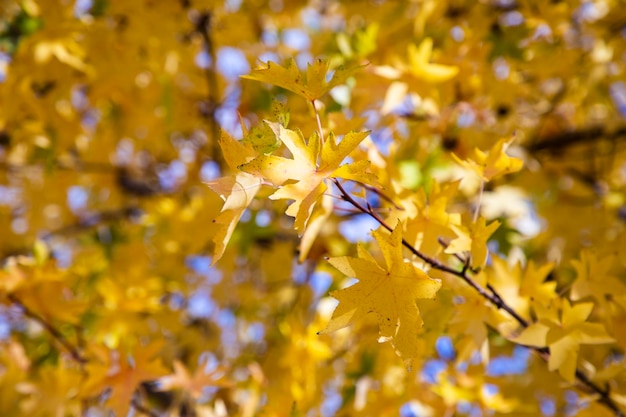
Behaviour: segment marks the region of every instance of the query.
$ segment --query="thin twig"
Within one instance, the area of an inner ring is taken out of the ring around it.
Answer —
[[[39,323],[59,344],[63,346],[73,359],[81,365],[87,363],[87,359],[81,355],[77,348],[70,343],[63,335],[60,331],[45,319],[32,311],[27,307],[13,294],[9,294],[7,297],[12,302],[20,307],[25,316]]]
[[[363,183],[359,181],[353,181],[358,184],[367,190],[372,192],[376,194],[381,198],[391,204],[398,210],[404,211],[404,208],[400,207],[393,199],[381,191],[377,188],[373,186]]]
[[[105,223],[114,222],[120,220],[126,219],[141,215],[142,211],[137,207],[133,206],[129,206],[118,209],[100,211],[84,217],[77,222],[46,233],[40,236],[40,239],[46,240],[54,236],[62,235],[66,235],[79,232],[99,226]]]
[[[117,168],[111,164],[95,162],[88,162],[77,160],[73,160],[69,163],[58,159],[56,159],[49,163],[16,164],[4,162],[0,163],[0,171],[17,172],[32,169],[45,169],[51,167],[58,170],[108,174],[114,174],[117,172]]]
[[[348,214],[357,215],[361,215],[362,213],[360,210],[337,206],[333,206],[333,210],[342,211]]]
[[[569,131],[538,140],[526,148],[533,152],[551,150],[561,150],[569,146],[580,143],[589,142],[594,142],[603,138],[615,139],[626,135],[626,126],[619,126],[612,130],[604,126],[591,126],[593,127],[582,128],[578,130]]]

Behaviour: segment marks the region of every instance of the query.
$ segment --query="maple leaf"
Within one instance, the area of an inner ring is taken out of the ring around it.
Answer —
[[[326,328],[322,333],[332,332],[345,327],[369,313],[374,312],[379,325],[380,341],[390,340],[398,355],[403,358],[408,365],[418,353],[418,333],[423,324],[419,309],[416,304],[416,299],[433,299],[441,286],[441,281],[430,277],[411,263],[404,260],[402,252],[402,225],[399,223],[391,234],[379,230],[372,232],[384,256],[385,265],[381,265],[359,244],[358,249],[358,258],[350,257],[340,257],[328,259],[332,265],[347,276],[357,278],[359,282],[347,288],[331,292],[331,296],[339,300],[339,304]]]
[[[467,251],[471,252],[472,266],[477,267],[483,267],[486,263],[488,251],[487,244],[488,239],[500,225],[500,221],[495,221],[487,225],[486,220],[481,217],[468,228],[461,225],[457,225],[451,224],[450,227],[454,230],[458,237],[450,242],[444,253],[453,254]]]
[[[404,237],[424,254],[431,256],[437,256],[443,249],[439,238],[451,238],[455,236],[451,226],[461,224],[461,215],[457,213],[449,213],[448,208],[450,201],[458,190],[458,182],[442,185],[435,182],[429,196],[422,188],[415,193],[409,193],[407,198],[398,201],[404,208],[399,214],[402,216],[401,220],[405,221],[406,228]]]
[[[88,377],[83,387],[83,395],[88,396],[97,395],[110,388],[111,393],[106,404],[114,411],[116,416],[126,416],[130,408],[132,398],[136,389],[142,382],[154,380],[167,374],[167,370],[162,364],[158,356],[163,343],[155,342],[146,346],[135,346],[127,355],[120,351],[94,350],[101,355],[98,361],[90,361],[86,367]]]
[[[521,334],[511,340],[521,344],[538,347],[548,346],[550,350],[550,356],[548,366],[551,371],[558,370],[562,377],[571,383],[575,380],[576,364],[580,344],[599,344],[610,343],[615,340],[607,334],[603,325],[598,323],[586,323],[594,307],[594,303],[580,303],[572,306],[569,300],[565,300],[561,303],[560,314],[556,301],[545,307],[540,304],[533,304],[538,320],[523,330]]]
[[[473,155],[468,160],[463,160],[453,153],[452,154],[453,159],[462,166],[474,172],[485,181],[489,181],[500,176],[516,172],[522,169],[523,165],[523,160],[509,156],[505,152],[511,142],[504,139],[501,139],[486,153],[474,147]]]
[[[412,43],[408,45],[407,52],[410,65],[408,71],[417,78],[432,83],[438,83],[447,81],[455,77],[458,73],[459,69],[455,66],[450,66],[432,63],[429,62],[432,56],[433,44],[432,38],[425,38],[418,47]]]
[[[332,78],[327,82],[327,74],[329,70],[330,63],[328,60],[318,59],[313,63],[307,65],[306,72],[301,73],[296,64],[295,60],[291,58],[284,67],[276,63],[269,61],[253,70],[251,74],[242,76],[242,78],[264,82],[284,88],[297,94],[312,102],[325,94],[333,88],[345,82],[359,67],[352,67],[348,68],[340,67],[334,70]]]
[[[30,311],[47,320],[58,320],[78,325],[82,314],[87,307],[87,303],[77,299],[64,281],[66,277],[63,271],[57,267],[56,261],[48,259],[39,260],[27,257],[13,257],[8,259],[5,269],[0,271],[0,295],[9,294],[17,300]]]
[[[221,226],[212,238],[215,245],[212,263],[214,264],[221,258],[238,222],[244,212],[251,203],[263,182],[261,178],[241,171],[234,174],[205,183],[225,201],[220,214],[213,220]],[[252,159],[258,155],[251,146],[238,142],[227,133],[223,131],[219,142],[225,159],[231,169],[236,170],[238,166]]]
[[[352,180],[368,184],[376,184],[376,179],[372,174],[367,172],[369,161],[364,160],[349,164],[340,165],[347,156],[368,136],[369,132],[351,132],[345,135],[340,142],[336,143],[334,135],[330,135],[321,147],[316,133],[307,142],[300,132],[286,129],[279,124],[266,121],[278,137],[291,152],[293,159],[286,158],[274,155],[260,155],[253,160],[239,167],[242,171],[264,179],[276,185],[280,185],[289,180],[296,181],[283,186],[270,196],[271,199],[289,199],[295,201],[286,209],[286,214],[295,218],[294,228],[302,235],[315,204],[328,187],[324,182],[328,177],[334,177]]]
[[[550,281],[546,282],[547,277],[554,267],[554,263],[550,263],[540,266],[535,266],[534,261],[530,260],[526,266],[519,290],[520,295],[529,298],[535,302],[547,305],[558,295],[556,293],[557,281]]]
[[[412,43],[407,46],[408,65],[400,62],[394,66],[384,65],[375,67],[374,72],[379,76],[390,79],[397,79],[401,78],[403,74],[408,74],[419,80],[434,84],[445,82],[455,77],[459,71],[459,67],[432,63],[430,61],[432,57],[433,46],[433,42],[432,38],[426,38],[417,46]],[[396,87],[404,90],[407,86],[398,84]]]
[[[39,370],[37,381],[33,384],[21,385],[20,390],[22,394],[30,394],[29,402],[23,405],[28,415],[33,417],[79,415],[80,413],[80,403],[78,397],[76,387],[80,385],[82,381],[82,374],[77,370],[60,366],[51,368],[47,367]]]
[[[572,260],[571,262],[575,269],[577,274],[576,280],[572,286],[571,295],[572,300],[579,300],[591,296],[601,304],[605,304],[610,300],[618,303],[624,308],[626,308],[626,286],[616,277],[610,272],[614,265],[616,257],[612,255],[605,257],[599,259],[597,255],[588,250],[583,250],[580,255],[580,260]]]
[[[216,387],[228,387],[233,386],[231,382],[224,378],[225,367],[219,366],[211,370],[206,370],[208,358],[200,364],[192,376],[186,366],[178,360],[173,362],[174,373],[163,377],[158,380],[158,391],[168,391],[178,389],[182,390],[191,395],[194,399],[198,399],[203,395],[205,388],[209,386]]]
[[[449,323],[449,329],[464,337],[457,344],[457,360],[460,362],[469,360],[474,353],[478,350],[481,355],[481,359],[485,361],[489,360],[489,354],[488,332],[486,324],[488,316],[492,310],[487,306],[483,300],[469,294],[464,297],[464,302],[455,306],[454,314]]]

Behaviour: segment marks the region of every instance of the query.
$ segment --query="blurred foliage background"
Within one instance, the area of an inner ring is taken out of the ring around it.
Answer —
[[[617,415],[550,373],[542,360],[485,326],[463,290],[452,289],[419,306],[433,325],[425,329],[423,355],[408,372],[388,344],[377,344],[375,322],[362,323],[347,332],[319,336],[335,304],[326,294],[347,284],[322,258],[354,253],[354,242],[370,242],[374,221],[338,207],[326,221],[304,262],[298,262],[298,238],[282,202],[269,202],[264,188],[243,215],[219,264],[211,265],[222,199],[204,184],[229,173],[218,143],[221,129],[240,140],[248,130],[289,111],[289,123],[309,137],[318,127],[310,103],[282,88],[239,78],[264,61],[284,63],[292,57],[301,69],[318,57],[328,59],[332,68],[362,66],[352,77],[316,102],[324,128],[341,136],[352,130],[372,130],[354,158],[372,159],[382,184],[429,196],[440,182],[464,178],[451,201],[452,210],[469,217],[478,203],[485,218],[503,222],[488,246],[501,265],[503,288],[520,286],[516,262],[555,263],[549,278],[565,294],[578,274],[570,262],[589,247],[600,260],[590,273],[613,279],[599,282],[599,317],[617,342],[607,347],[581,348],[585,368],[624,401],[623,351],[626,346],[625,236],[626,214],[626,4],[620,0],[570,1],[496,0],[469,1],[205,0],[0,0],[0,255],[5,269],[0,273],[0,415],[61,416],[79,415],[268,416],[340,415],[361,416]],[[514,137],[509,153],[526,161],[523,173],[488,184],[479,200],[480,181],[455,164],[450,153],[466,158],[474,148],[488,149],[501,137]],[[490,357],[465,335],[469,332],[454,309],[472,311],[490,349]]]

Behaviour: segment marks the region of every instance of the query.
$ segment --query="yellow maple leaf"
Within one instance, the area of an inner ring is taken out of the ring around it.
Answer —
[[[40,369],[37,375],[37,380],[32,383],[20,385],[20,390],[22,394],[29,394],[29,401],[23,404],[23,413],[33,417],[79,415],[81,406],[78,396],[78,391],[76,388],[82,381],[82,376],[80,370],[69,367],[57,366],[59,367],[47,367]]]
[[[214,369],[208,370],[206,369],[208,358],[203,362],[201,362],[192,376],[186,366],[178,360],[173,362],[174,373],[163,377],[158,380],[158,391],[167,391],[179,389],[190,395],[192,398],[197,399],[203,395],[205,387],[227,387],[232,386],[231,382],[224,378],[226,368],[220,365]]]
[[[315,60],[312,64],[308,64],[305,73],[300,72],[293,58],[287,62],[285,67],[273,62],[264,63],[260,66],[253,70],[251,74],[242,76],[242,78],[264,82],[284,88],[297,94],[305,98],[309,101],[313,101],[319,98],[336,86],[344,83],[359,67],[352,67],[348,68],[340,67],[334,70],[332,78],[327,82],[327,74],[330,68],[330,62],[327,60],[319,59]]]
[[[167,369],[163,366],[158,354],[163,344],[158,341],[145,346],[136,345],[130,352],[111,351],[94,349],[95,353],[100,353],[100,360],[92,360],[86,366],[88,377],[83,386],[82,395],[88,397],[101,394],[104,390],[111,390],[106,405],[114,411],[116,416],[126,416],[131,406],[131,401],[137,387],[144,381],[154,380],[167,374]]]
[[[435,182],[429,195],[422,188],[415,192],[407,193],[405,197],[397,200],[404,209],[397,214],[393,213],[391,215],[398,215],[402,221],[406,221],[405,239],[423,253],[432,257],[437,256],[443,249],[439,238],[449,239],[456,236],[450,226],[461,224],[461,215],[457,213],[449,213],[450,202],[458,189],[458,182],[442,185]]]
[[[556,293],[557,281],[546,281],[547,276],[554,269],[554,263],[550,263],[540,266],[535,266],[535,263],[531,259],[527,265],[520,285],[519,292],[520,295],[529,298],[535,302],[547,305],[558,295]]]
[[[523,160],[509,156],[505,152],[511,142],[505,139],[500,139],[487,154],[475,147],[472,155],[468,160],[463,160],[453,153],[452,156],[458,164],[472,171],[473,171],[485,181],[487,182],[497,177],[519,171],[523,166]]]
[[[455,305],[454,314],[449,323],[449,329],[463,336],[456,344],[458,362],[469,360],[478,350],[481,354],[481,359],[488,362],[490,353],[488,339],[488,332],[486,324],[492,311],[486,304],[484,300],[470,293],[462,295],[464,302]]]
[[[589,250],[583,250],[580,255],[580,260],[572,260],[571,262],[575,269],[577,277],[572,287],[571,294],[572,300],[579,300],[590,296],[600,303],[606,305],[608,301],[616,302],[624,308],[626,308],[626,287],[611,271],[614,267],[616,256],[612,255],[601,258]]]
[[[219,178],[215,180],[206,182],[210,189],[220,195],[224,202],[220,215],[213,220],[220,225],[213,239],[215,246],[212,263],[214,264],[221,258],[239,220],[258,192],[263,182],[261,178],[238,170],[236,174]],[[236,140],[223,130],[220,143],[225,160],[231,169],[236,170],[238,166],[251,160],[258,155],[251,147]]]
[[[551,371],[558,370],[562,377],[572,383],[575,379],[576,365],[579,348],[581,344],[599,344],[610,343],[615,340],[607,334],[603,325],[598,323],[586,323],[594,307],[594,303],[580,303],[572,306],[569,300],[563,300],[559,309],[556,301],[545,307],[540,304],[533,304],[538,320],[529,326],[517,337],[512,340],[520,344],[538,347],[548,346],[550,350],[550,356],[548,366]]]
[[[22,257],[12,257],[7,260],[4,270],[0,270],[0,296],[10,295],[13,301],[17,301],[30,312],[48,321],[57,320],[73,324],[78,324],[82,314],[87,307],[87,303],[77,298],[72,292],[67,283],[63,282],[67,279],[67,273],[63,270],[58,268],[56,261],[49,259],[41,259]]]
[[[371,312],[375,313],[379,326],[379,341],[391,341],[397,354],[409,365],[412,359],[418,355],[418,333],[423,324],[419,309],[416,304],[416,299],[433,299],[441,286],[441,281],[430,277],[411,263],[404,260],[402,252],[402,226],[399,222],[393,233],[389,234],[385,231],[377,230],[373,234],[384,256],[385,265],[381,265],[359,244],[358,249],[358,258],[350,257],[340,257],[328,259],[332,265],[347,276],[357,278],[359,282],[347,288],[331,292],[331,296],[339,300],[339,304],[335,310],[331,319],[323,333],[332,332],[345,327]]]
[[[412,43],[407,46],[407,53],[408,65],[402,61],[398,62],[393,66],[387,65],[383,65],[374,67],[373,72],[382,77],[393,80],[397,80],[407,75],[420,81],[424,81],[431,84],[443,83],[455,77],[459,71],[459,67],[433,63],[430,62],[433,54],[433,42],[432,38],[425,38],[418,46]],[[405,83],[399,83],[395,85],[390,93],[393,95],[401,95],[406,92],[407,86]],[[383,108],[389,110],[390,103],[393,99],[388,97]]]
[[[472,266],[477,267],[482,267],[486,264],[488,250],[487,246],[487,242],[490,237],[500,225],[500,221],[495,221],[487,225],[486,220],[481,217],[468,228],[460,225],[451,224],[450,227],[454,230],[458,237],[450,242],[444,253],[453,254],[467,251],[471,252]]]
[[[376,184],[376,179],[372,174],[367,172],[369,161],[363,160],[349,164],[340,165],[347,156],[368,136],[369,132],[351,132],[345,135],[340,142],[336,143],[334,135],[330,135],[321,147],[316,133],[307,142],[300,132],[287,129],[279,124],[266,121],[280,139],[291,152],[293,159],[286,158],[274,155],[260,155],[253,160],[239,167],[242,171],[264,179],[276,185],[280,185],[289,180],[296,181],[280,188],[269,197],[273,199],[287,199],[295,201],[286,209],[286,214],[295,218],[294,228],[302,235],[316,203],[328,187],[324,182],[328,177],[334,177],[352,180],[368,184]]]
[[[459,69],[455,66],[449,66],[440,64],[430,63],[433,47],[433,42],[432,38],[425,38],[418,47],[412,43],[408,45],[407,51],[409,63],[408,71],[417,78],[432,83],[439,83],[447,81],[455,77],[458,73]]]

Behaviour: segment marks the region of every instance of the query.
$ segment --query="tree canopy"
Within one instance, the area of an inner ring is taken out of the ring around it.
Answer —
[[[626,18],[623,1],[438,0],[233,0],[125,1],[103,0],[0,0],[0,416],[403,416],[625,416],[626,410]]]

